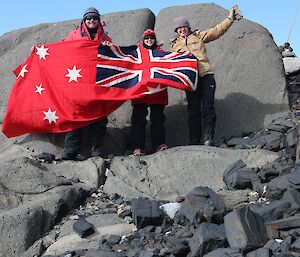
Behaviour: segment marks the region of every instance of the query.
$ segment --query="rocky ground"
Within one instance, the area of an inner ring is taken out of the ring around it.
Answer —
[[[144,256],[194,257],[201,256],[211,257],[220,256],[300,256],[299,236],[300,230],[300,218],[299,214],[300,200],[300,166],[294,164],[295,141],[297,141],[298,117],[294,112],[276,120],[266,129],[242,138],[234,138],[222,144],[219,148],[199,146],[176,147],[157,154],[141,157],[116,157],[111,160],[96,158],[80,162],[54,160],[48,163],[39,158],[39,162],[45,167],[58,166],[60,171],[67,165],[82,165],[88,161],[104,165],[99,175],[102,186],[97,189],[94,184],[89,182],[93,189],[87,191],[86,198],[82,198],[78,207],[66,212],[64,208],[58,210],[57,219],[48,232],[34,243],[22,256],[58,256],[62,257],[77,256],[133,257]],[[166,160],[178,161],[173,158],[175,153],[180,162],[195,160],[198,153],[203,165],[193,164],[199,169],[194,171],[192,166],[188,166],[190,171],[180,168],[185,177],[175,180],[171,165]],[[189,178],[195,180],[200,171],[207,176],[212,176],[212,181],[206,181],[209,186],[205,186],[205,181],[190,190],[187,186]],[[67,177],[63,184],[78,184],[80,175],[63,174]],[[182,182],[182,190],[172,191],[172,186]],[[86,179],[86,183],[97,179]],[[220,160],[224,165],[217,164]],[[210,174],[215,169],[216,174]],[[155,180],[160,173],[161,177]],[[190,157],[186,156],[185,151]]]

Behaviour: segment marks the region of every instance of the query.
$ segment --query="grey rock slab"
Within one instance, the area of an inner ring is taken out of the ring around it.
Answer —
[[[86,238],[80,238],[77,234],[73,233],[60,238],[54,243],[48,247],[43,256],[46,255],[54,255],[59,254],[66,251],[70,251],[78,249],[87,249],[92,248],[97,249],[99,246],[99,241],[106,236],[114,234],[115,235],[122,235],[120,236],[126,235],[132,233],[132,231],[136,229],[133,224],[114,224],[116,225],[111,225],[95,228],[96,232],[92,235]]]
[[[64,176],[69,179],[78,179],[82,182],[92,187],[97,188],[102,184],[104,179],[105,173],[105,164],[103,158],[90,158],[83,161],[62,161],[55,163],[48,164],[48,163],[42,164],[46,167],[53,173],[59,176]]]
[[[46,214],[40,206],[32,207],[27,207],[23,206],[0,214],[0,229],[1,233],[0,248],[0,256],[20,256],[24,252],[38,239],[45,233],[43,225],[43,220]]]
[[[241,158],[249,168],[260,167],[270,162],[274,161],[278,158],[278,154],[269,151],[253,149],[254,150],[233,150],[204,146],[186,146],[182,147],[173,147],[161,152],[139,158],[140,157],[114,157],[111,163],[110,170],[107,174],[107,179],[103,190],[108,193],[117,193],[126,197],[132,198],[137,195],[157,199],[175,200],[178,195],[184,195],[197,186],[207,186],[216,191],[221,189],[225,186],[222,180],[222,175],[227,166]]]
[[[106,226],[119,224],[126,223],[124,220],[124,219],[119,218],[117,214],[94,214],[87,217],[86,216],[86,220],[90,223],[93,224],[94,227],[102,227]],[[68,220],[60,227],[59,232],[59,238],[64,237],[70,234],[73,234],[73,224],[76,222],[73,220]]]
[[[233,211],[227,214],[224,218],[224,222],[226,234],[228,242],[231,247],[236,248],[247,251],[248,250],[254,250],[258,248],[263,246],[267,241],[267,235],[263,219],[257,214],[251,211],[250,207],[244,207],[244,208]]]
[[[66,178],[57,176],[46,168],[46,167],[36,160],[26,157],[21,158],[17,158],[13,160],[2,163],[0,167],[0,181],[3,186],[12,191],[16,193],[29,194],[37,194],[48,191],[53,188],[61,185],[70,184]]]
[[[193,237],[189,240],[189,244],[191,251],[191,257],[203,256],[205,254],[220,247],[225,247],[228,245],[225,232],[224,225],[218,225],[210,223],[201,223],[199,227],[195,230]]]
[[[217,86],[216,91],[216,109],[217,117],[216,136],[217,140],[233,136],[237,136],[260,129],[277,117],[281,116],[288,111],[288,105],[287,98],[283,95],[286,83],[284,70],[281,55],[269,31],[260,25],[243,18],[242,20],[236,21],[223,36],[216,40],[206,44],[208,56],[215,72]],[[215,4],[193,4],[166,8],[160,11],[156,17],[155,30],[157,34],[157,38],[165,43],[163,46],[166,50],[170,49],[170,39],[175,37],[173,21],[176,16],[184,16],[188,18],[192,29],[206,30],[216,25],[228,16],[228,11]],[[169,93],[169,105],[166,111],[169,115],[168,108],[174,112],[167,120],[167,131],[171,132],[170,138],[178,139],[177,143],[181,145],[183,140],[188,130],[183,130],[184,135],[176,138],[177,131],[173,129],[174,124],[179,127],[186,127],[186,105],[177,103],[184,103],[186,95],[178,90]]]

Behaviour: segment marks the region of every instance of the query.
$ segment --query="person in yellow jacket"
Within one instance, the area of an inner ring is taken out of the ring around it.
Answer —
[[[188,103],[188,120],[190,144],[199,144],[203,142],[206,145],[214,146],[214,134],[216,119],[216,115],[214,105],[214,101],[216,84],[212,67],[211,66],[206,52],[205,43],[215,40],[222,36],[229,28],[233,23],[239,13],[237,6],[231,8],[228,17],[216,26],[205,31],[196,30],[192,31],[190,27],[190,24],[187,18],[182,16],[175,18],[174,23],[174,27],[177,34],[176,38],[172,42],[171,47],[171,51],[176,52],[191,52],[198,60],[199,79],[196,91],[190,92],[186,92],[186,95]],[[201,142],[202,128],[203,130],[203,139]]]

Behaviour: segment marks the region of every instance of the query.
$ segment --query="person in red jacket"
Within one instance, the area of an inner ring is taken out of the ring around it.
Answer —
[[[134,150],[133,151],[132,156],[137,156],[144,155],[145,143],[145,127],[147,123],[148,107],[150,108],[150,114],[151,128],[150,126],[152,148],[154,152],[166,149],[168,147],[165,143],[165,131],[164,124],[165,120],[164,109],[168,103],[168,99],[167,88],[161,85],[156,85],[163,89],[156,93],[141,98],[133,99],[132,102],[133,109],[131,119],[132,126],[131,127],[131,143]],[[146,29],[143,34],[143,41],[139,43],[139,47],[143,47],[150,50],[156,49],[161,50],[157,43],[155,32],[150,29]]]
[[[100,15],[97,9],[93,7],[89,7],[84,13],[83,18],[79,26],[74,31],[70,32],[64,41],[83,39],[81,40],[96,40],[105,45],[109,45],[112,41],[110,37],[105,33],[100,20]],[[83,128],[80,128],[75,130],[67,132],[65,136],[65,141],[63,153],[61,158],[64,160],[75,160],[80,150]],[[101,153],[101,149],[104,139],[106,131],[106,126],[108,121],[106,117],[97,122],[88,126],[91,136],[91,146],[92,144],[91,153],[91,157],[99,157]]]

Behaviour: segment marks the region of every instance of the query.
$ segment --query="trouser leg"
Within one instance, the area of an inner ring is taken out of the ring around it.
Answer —
[[[190,144],[200,144],[201,138],[202,127],[201,122],[201,99],[200,90],[201,84],[201,80],[200,78],[197,87],[196,91],[190,92],[186,91],[186,96],[188,104],[187,108],[188,112],[188,120],[189,134]]]
[[[131,140],[133,149],[135,149],[139,148],[144,149],[145,147],[145,127],[147,122],[146,118],[148,113],[147,106],[146,104],[135,104],[137,105],[133,105],[133,110],[131,118],[131,123],[132,123],[130,135],[131,135]]]
[[[216,83],[214,77],[214,75],[210,74],[201,78],[202,81],[201,84],[200,92],[202,105],[202,111],[203,133],[203,137],[204,142],[210,140],[208,141],[213,141],[214,139],[214,135],[216,119],[216,115],[214,103],[215,95]]]
[[[82,128],[80,128],[75,130],[67,132],[65,135],[65,139],[63,156],[62,157],[66,159],[71,159],[76,158],[80,150],[82,134]]]
[[[165,106],[160,104],[152,104],[154,105],[150,105],[150,109],[151,113],[150,112],[151,130],[151,141],[153,150],[157,149],[158,145],[165,144],[165,130],[164,125],[165,119],[164,110]]]
[[[90,125],[89,126],[91,137],[92,153],[91,153],[93,157],[95,157],[100,156],[101,152],[101,148],[103,144],[105,138],[107,122],[108,122],[107,118],[105,117],[98,122]]]

